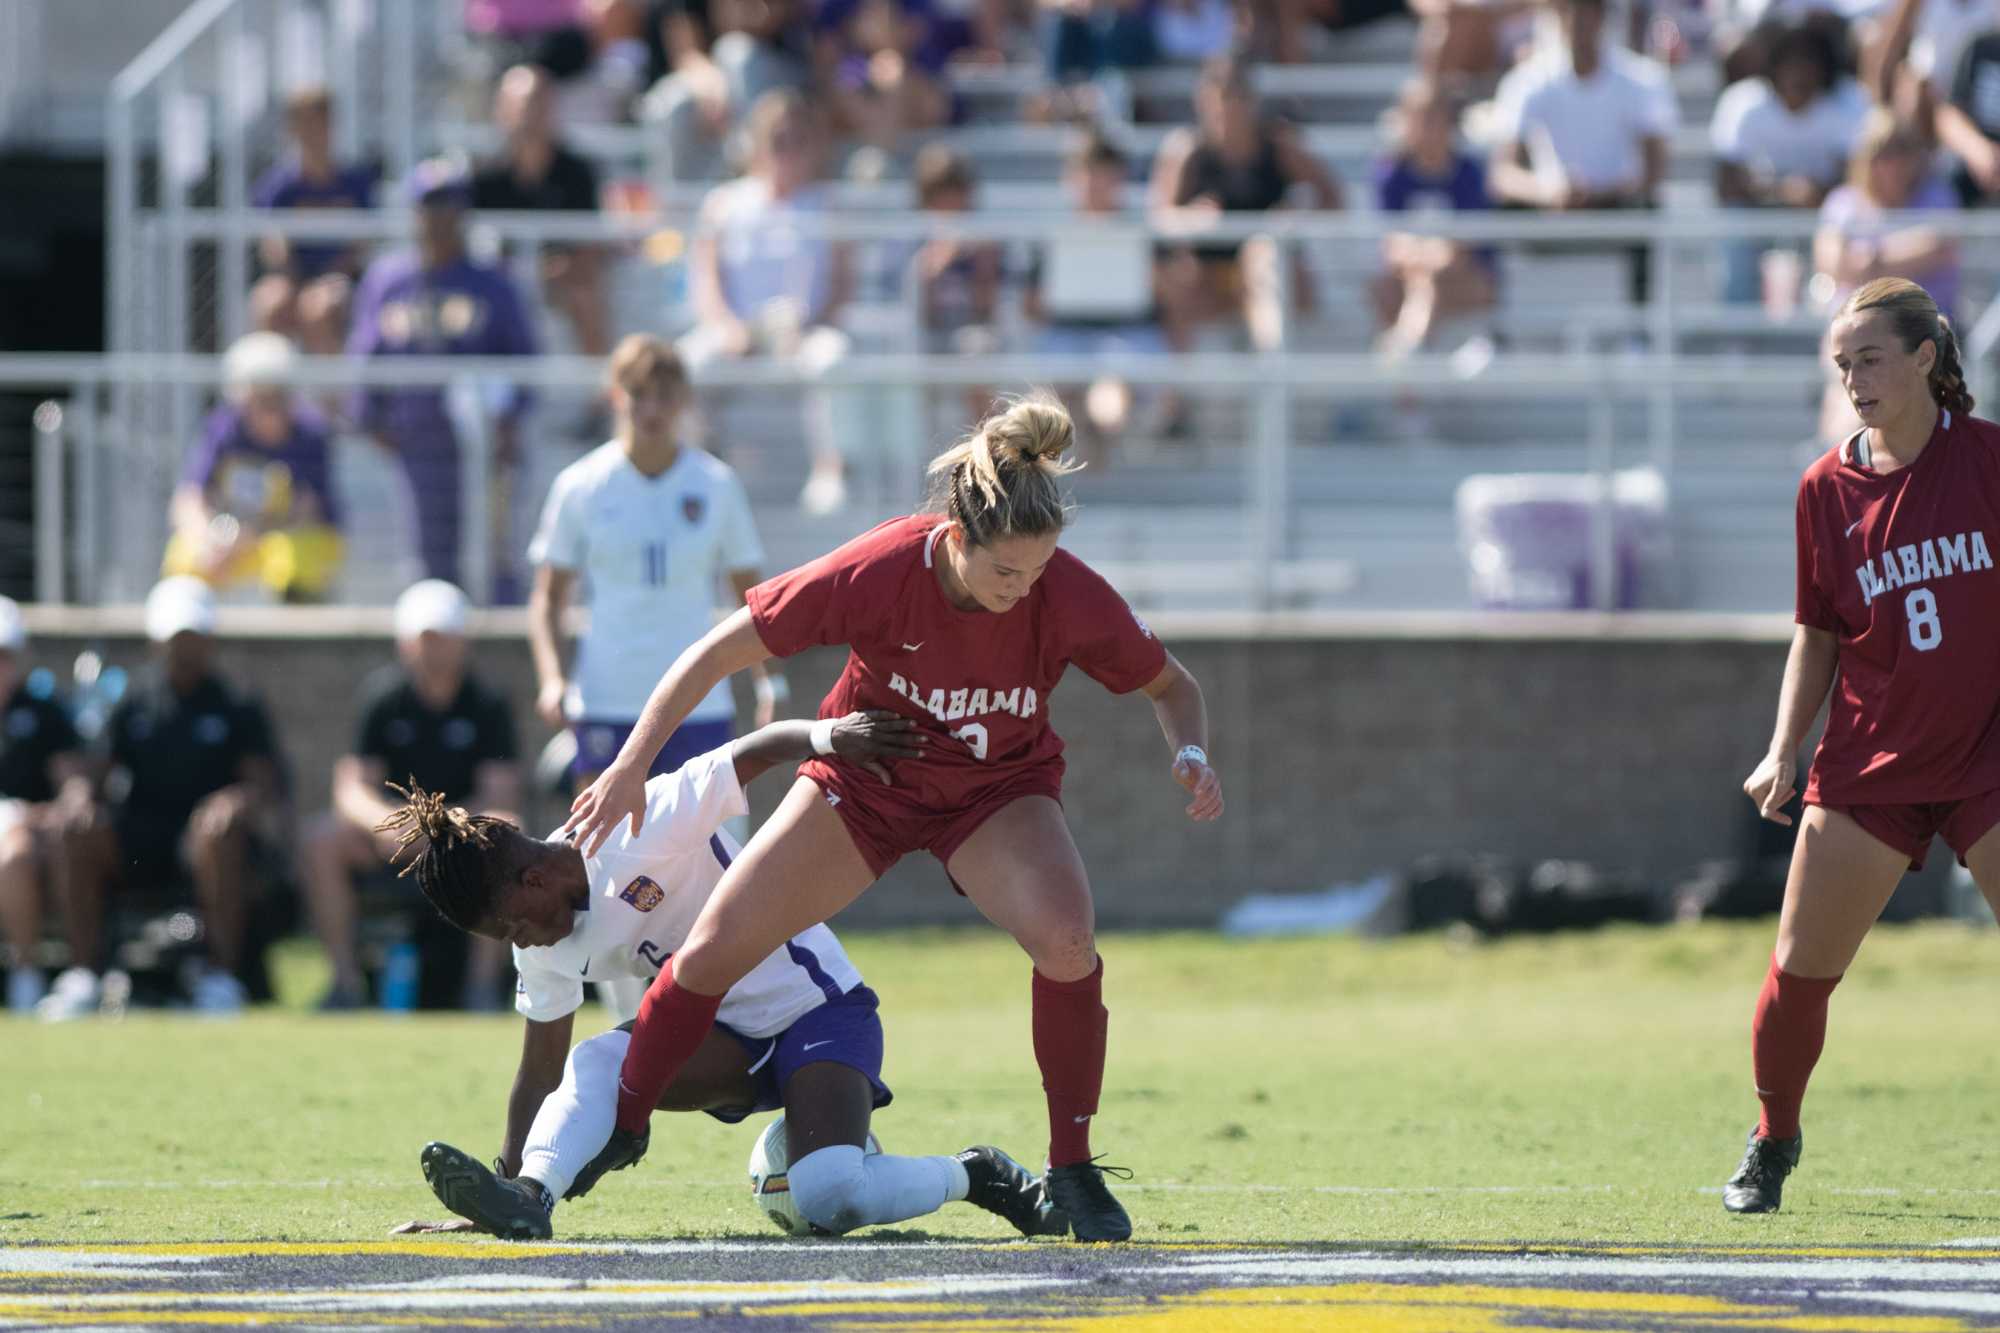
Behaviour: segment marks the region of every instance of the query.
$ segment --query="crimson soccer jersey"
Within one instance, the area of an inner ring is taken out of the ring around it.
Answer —
[[[946,524],[932,514],[890,520],[822,557],[752,588],[746,599],[761,640],[776,656],[789,656],[811,646],[846,644],[851,650],[844,672],[820,707],[820,716],[841,716],[855,709],[888,709],[916,718],[933,737],[926,757],[895,764],[896,787],[925,807],[942,811],[960,806],[979,790],[1061,756],[1062,743],[1049,724],[1048,698],[1071,662],[1115,693],[1126,693],[1152,681],[1165,666],[1166,651],[1106,580],[1060,548],[1025,598],[1004,613],[960,610],[947,600],[933,566]]]
[[[1797,622],[1838,636],[1839,662],[1827,726],[1811,771],[1805,800],[1823,804],[1906,804],[1953,801],[2000,787],[2000,571],[1995,571],[1995,541],[2000,538],[2000,425],[1942,412],[1932,440],[1912,465],[1887,474],[1874,472],[1856,457],[1861,434],[1818,459],[1803,476],[1797,502]]]

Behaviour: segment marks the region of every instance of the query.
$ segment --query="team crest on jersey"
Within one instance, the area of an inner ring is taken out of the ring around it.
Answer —
[[[682,511],[686,520],[691,524],[699,524],[705,511],[705,499],[699,495],[684,495],[681,500]]]
[[[650,912],[664,900],[664,891],[651,877],[639,876],[629,883],[620,893],[620,898],[632,905],[639,912]]]

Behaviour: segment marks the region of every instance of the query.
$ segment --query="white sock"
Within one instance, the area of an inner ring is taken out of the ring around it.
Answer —
[[[841,1145],[819,1150],[790,1165],[787,1175],[791,1195],[805,1219],[829,1231],[843,1233],[862,1226],[894,1222],[933,1213],[946,1202],[965,1198],[970,1184],[963,1164],[948,1156],[907,1157],[882,1154],[865,1155],[859,1146]]]
[[[560,1201],[577,1175],[608,1142],[615,1123],[618,1094],[618,1076],[631,1038],[628,1033],[612,1030],[581,1043],[571,1050],[560,1087],[546,1098],[534,1119],[523,1154],[521,1176],[536,1180],[547,1189],[552,1200]]]

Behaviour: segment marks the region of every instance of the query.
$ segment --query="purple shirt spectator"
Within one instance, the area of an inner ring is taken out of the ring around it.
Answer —
[[[332,180],[323,183],[308,179],[297,160],[291,158],[274,166],[257,181],[250,200],[255,207],[270,209],[311,208],[342,208],[363,209],[372,207],[379,175],[373,167],[358,165],[338,168]],[[291,247],[294,276],[303,279],[317,278],[336,266],[349,247],[336,243],[306,243]]]
[[[306,408],[294,407],[291,434],[275,447],[258,442],[250,433],[240,408],[226,403],[216,408],[205,420],[201,439],[184,464],[180,483],[201,488],[214,510],[253,519],[266,528],[289,526],[309,518],[337,527],[341,521],[330,482],[330,437],[324,421]],[[301,513],[301,501],[312,500],[312,514]]]
[[[1442,175],[1427,175],[1407,156],[1388,156],[1377,161],[1374,172],[1374,191],[1376,206],[1379,212],[1474,211],[1489,209],[1492,205],[1486,187],[1484,166],[1475,157],[1454,150],[1450,169]],[[1489,270],[1498,263],[1494,246],[1479,246],[1471,251]]]
[[[465,26],[469,32],[483,36],[533,36],[583,21],[583,0],[465,0]]]
[[[538,349],[520,295],[504,272],[462,258],[435,271],[424,270],[414,250],[383,257],[370,266],[360,285],[348,350],[357,356],[416,355],[510,356],[535,354]],[[364,388],[358,392],[352,411],[361,427],[404,441],[452,434],[443,387]],[[530,403],[530,392],[511,384],[502,416],[515,417]]]
[[[1884,210],[1852,185],[1843,185],[1833,190],[1821,206],[1819,226],[1838,232],[1847,242],[1862,241],[1879,243],[1897,228],[1887,222]],[[1907,275],[1930,292],[1941,311],[1956,319],[1961,274],[1957,259],[1926,272]],[[1931,176],[1919,184],[1905,206],[1905,211],[1958,211],[1960,199],[1951,185],[1943,176]],[[1835,292],[1832,303],[1837,307],[1853,289],[1843,287]]]

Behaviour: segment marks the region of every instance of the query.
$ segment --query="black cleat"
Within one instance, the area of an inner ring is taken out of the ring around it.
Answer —
[[[1047,1193],[1055,1209],[1067,1215],[1072,1233],[1077,1240],[1095,1242],[1129,1240],[1132,1229],[1129,1216],[1105,1185],[1103,1177],[1108,1173],[1129,1180],[1131,1172],[1119,1167],[1100,1167],[1092,1160],[1048,1169],[1045,1178]]]
[[[1725,1209],[1733,1213],[1774,1213],[1780,1210],[1784,1181],[1799,1162],[1802,1151],[1802,1134],[1783,1140],[1760,1137],[1752,1130],[1745,1155],[1736,1172],[1725,1185],[1722,1198]]]
[[[1065,1235],[1069,1228],[1068,1216],[1050,1202],[1043,1182],[1032,1176],[1027,1170],[1001,1150],[988,1146],[976,1146],[954,1155],[966,1169],[971,1186],[966,1200],[1006,1220],[1025,1236]]]
[[[427,1143],[420,1156],[422,1171],[434,1194],[453,1213],[506,1240],[548,1239],[552,1237],[551,1208],[546,1191],[535,1181],[503,1178],[460,1150],[442,1142]]]

